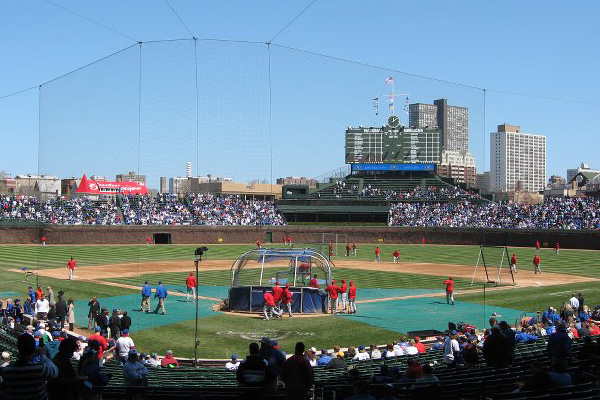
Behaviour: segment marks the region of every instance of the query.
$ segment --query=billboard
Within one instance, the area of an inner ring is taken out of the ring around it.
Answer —
[[[146,186],[137,182],[118,182],[96,181],[88,179],[85,174],[84,174],[78,187],[75,193],[79,194],[98,195],[114,195],[118,194],[135,195],[145,195],[149,193]]]
[[[384,163],[377,163],[373,164],[351,164],[351,172],[358,171],[422,171],[435,172],[435,164],[431,163],[423,164],[406,164]]]

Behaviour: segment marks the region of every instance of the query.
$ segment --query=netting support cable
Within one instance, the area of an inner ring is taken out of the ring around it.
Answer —
[[[41,107],[42,101],[41,97],[42,93],[42,87],[40,84],[38,87],[38,134],[37,165],[37,169],[38,177],[40,174],[40,164],[41,144],[41,140],[42,112]],[[31,186],[27,189],[31,190]]]
[[[293,18],[268,41],[267,44],[271,44],[274,40],[290,26],[303,14],[319,0],[314,0],[310,3]]]
[[[138,40],[122,32],[116,30],[110,27],[92,19],[76,12],[66,8],[65,7],[48,0],[41,0],[70,14],[74,15],[89,22],[108,30],[119,35],[137,43]]]
[[[164,0],[167,5],[175,15],[181,24],[186,30],[192,38],[195,38],[195,36],[188,27],[183,20],[176,11],[171,5],[168,0]]]
[[[141,173],[140,169],[141,149],[141,114],[142,92],[142,44],[140,41],[139,46],[139,66],[138,89],[138,141],[137,168],[137,172],[139,176]]]
[[[196,176],[200,176],[199,165],[199,93],[198,70],[197,45],[197,39],[195,38],[193,39],[194,49],[194,55],[195,77],[195,83],[196,105],[195,115],[196,119],[196,128],[195,126],[196,132]]]
[[[270,189],[271,195],[273,192],[273,151],[272,128],[272,67],[271,52],[271,48],[270,44],[267,44],[268,54],[268,73],[269,95],[269,115],[268,128],[269,140],[270,162]]]
[[[483,154],[484,158],[483,163],[483,169],[482,173],[486,171],[486,160],[487,162],[486,155],[487,148],[486,143],[487,139],[486,126],[486,107],[487,103],[486,90],[484,87],[483,92],[483,137],[484,135],[483,145],[484,149],[483,150]],[[490,168],[491,170],[491,165]]]

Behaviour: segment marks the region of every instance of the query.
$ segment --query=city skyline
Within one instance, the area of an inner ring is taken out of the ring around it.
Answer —
[[[163,3],[131,2],[76,3],[60,0],[57,6],[47,2],[2,4],[3,25],[11,34],[1,38],[7,61],[0,66],[3,96],[30,88],[19,94],[0,99],[0,135],[12,145],[0,147],[0,169],[12,174],[41,173],[67,177],[81,173],[109,175],[131,170],[148,176],[150,187],[158,187],[158,176],[180,176],[179,162],[194,161],[194,175],[215,174],[242,181],[300,175],[315,177],[343,165],[343,133],[346,126],[383,126],[389,113],[385,99],[390,89],[384,80],[394,75],[396,93],[407,93],[411,103],[424,103],[441,98],[469,109],[469,151],[474,155],[479,173],[489,170],[489,133],[501,122],[518,123],[525,132],[544,132],[548,137],[547,173],[562,175],[583,160],[598,165],[593,146],[584,146],[599,106],[600,84],[592,68],[598,56],[585,49],[597,47],[600,35],[592,17],[600,8],[595,2],[581,2],[568,8],[536,1],[526,3],[508,2],[497,8],[472,2],[456,7],[446,3],[427,11],[429,31],[422,31],[419,19],[403,19],[400,50],[395,50],[377,28],[356,30],[347,21],[360,17],[378,21],[378,26],[390,26],[398,14],[417,15],[424,12],[425,4],[383,2],[365,7],[365,2],[349,1],[342,7],[323,1],[317,2],[286,27],[309,3],[278,4],[267,2],[204,5],[182,0],[172,4],[198,39],[197,43]],[[194,65],[201,65],[197,72],[200,81],[199,130],[196,134],[196,95],[194,91]],[[61,78],[53,79],[117,51],[116,55]],[[489,31],[488,27],[495,23],[510,23],[514,30]],[[182,42],[154,43],[150,40],[189,38]],[[395,113],[406,123],[398,96]],[[379,98],[379,115],[373,111],[373,98]],[[563,31],[552,30],[553,21],[560,21]],[[439,46],[441,32],[450,46]],[[135,18],[142,6],[145,18]],[[138,88],[142,88],[142,103],[138,103]],[[573,60],[586,60],[574,69]],[[419,30],[417,41],[410,34]],[[429,57],[435,47],[437,58]]]

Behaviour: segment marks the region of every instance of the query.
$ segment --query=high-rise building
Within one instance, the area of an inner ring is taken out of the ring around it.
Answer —
[[[522,133],[519,126],[504,124],[498,126],[498,132],[491,133],[490,154],[490,191],[495,192],[513,192],[518,191],[535,192],[544,190],[546,179],[546,136]]]
[[[456,180],[457,183],[465,184],[470,188],[476,186],[476,167],[473,155],[469,153],[461,153],[457,151],[443,151],[441,154],[441,159],[440,163],[437,167],[437,174],[442,177],[452,178]]]
[[[434,101],[434,104],[416,103],[409,105],[409,126],[416,128],[437,127],[441,128],[442,138],[442,150],[455,151],[462,153],[468,153],[468,108],[448,105],[447,99],[439,99]]]
[[[135,171],[131,171],[127,174],[120,174],[116,175],[116,182],[136,182],[141,184],[146,185],[146,175],[140,175],[135,173]]]
[[[160,177],[159,182],[160,182],[159,187],[159,193],[169,193],[167,181],[167,177]]]

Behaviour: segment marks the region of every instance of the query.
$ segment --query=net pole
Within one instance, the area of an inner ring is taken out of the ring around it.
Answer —
[[[504,258],[504,252],[502,252],[501,262],[500,263],[498,273],[498,278],[497,287],[500,283],[501,285],[501,272],[503,264]]]
[[[480,251],[478,255],[478,257],[474,271],[471,283],[471,287],[473,285],[476,274],[480,260],[482,253],[482,249],[480,245]]]

